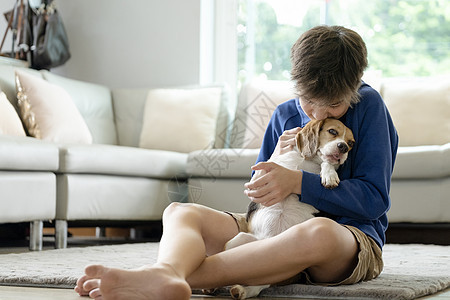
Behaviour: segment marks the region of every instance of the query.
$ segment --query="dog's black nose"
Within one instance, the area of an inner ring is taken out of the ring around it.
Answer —
[[[340,153],[344,153],[348,152],[349,148],[347,144],[342,142],[340,142],[337,144],[338,150],[339,148]]]

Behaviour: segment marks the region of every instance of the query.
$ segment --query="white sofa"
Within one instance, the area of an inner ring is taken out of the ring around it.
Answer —
[[[391,113],[395,125],[399,133],[400,145],[393,175],[390,195],[392,203],[388,216],[391,223],[418,223],[423,224],[450,223],[450,78],[442,77],[427,78],[384,79],[378,78],[367,80],[375,88],[380,91]],[[243,87],[239,96],[230,149],[215,149],[204,151],[197,151],[189,154],[187,169],[190,201],[203,204],[218,209],[245,212],[248,204],[248,199],[243,193],[244,185],[250,178],[250,168],[256,160],[265,128],[273,111],[278,104],[295,96],[290,81],[254,81]]]
[[[256,81],[242,87],[237,104],[227,94],[227,88],[223,85],[169,89],[168,97],[148,107],[149,96],[162,91],[158,89],[110,89],[104,86],[65,78],[45,71],[39,72],[0,63],[0,88],[18,111],[14,75],[17,68],[61,88],[68,93],[91,133],[93,144],[55,142],[22,136],[0,135],[0,223],[31,222],[30,248],[36,250],[42,248],[42,221],[56,220],[56,248],[65,247],[67,242],[67,222],[87,221],[91,224],[121,221],[160,221],[165,207],[172,201],[188,201],[204,204],[220,210],[245,211],[249,200],[243,195],[244,183],[250,179],[250,168],[255,162],[266,125],[276,105],[294,96],[291,83],[275,81]],[[381,92],[391,112],[400,136],[400,144],[391,187],[392,207],[388,215],[391,222],[438,223],[450,223],[450,139],[449,110],[450,84],[447,78],[429,78],[425,79],[382,79],[371,84]],[[175,116],[167,105],[181,106],[178,92],[201,91],[212,88],[220,90],[218,99],[183,108]],[[208,136],[210,143],[190,145],[191,140]],[[196,122],[198,112],[209,122]],[[149,136],[155,136],[158,142],[141,140]],[[203,133],[192,136],[186,134],[195,129]],[[182,122],[180,114],[193,117]],[[173,129],[172,124],[181,125],[181,129]],[[433,113],[430,117],[423,116],[422,112]],[[158,122],[149,122],[149,115]]]
[[[67,222],[86,221],[94,222],[123,221],[121,222],[161,220],[164,208],[173,201],[187,201],[186,168],[188,154],[183,152],[158,149],[158,142],[155,149],[145,149],[140,147],[140,137],[144,119],[147,96],[152,88],[111,90],[104,86],[65,78],[45,71],[39,72],[6,64],[0,64],[0,88],[19,112],[16,97],[15,74],[17,70],[63,88],[70,96],[84,120],[92,136],[92,144],[55,142],[28,137],[0,134],[0,223],[31,222],[34,235],[30,236],[30,249],[39,250],[42,246],[42,221],[56,220],[56,248],[67,247]],[[226,133],[230,118],[227,89],[224,85],[213,85],[206,87],[187,87],[163,90],[182,93],[192,91],[200,93],[207,89],[216,91],[216,104],[213,108],[218,110],[208,122],[215,121],[212,125],[213,135],[211,141],[214,147],[224,147],[226,140]],[[168,142],[182,137],[187,133],[180,131],[176,133],[161,127],[149,129],[163,133]],[[166,116],[170,120],[172,112],[162,110],[157,113]],[[182,124],[182,130],[190,124]],[[190,145],[195,149],[196,145]]]

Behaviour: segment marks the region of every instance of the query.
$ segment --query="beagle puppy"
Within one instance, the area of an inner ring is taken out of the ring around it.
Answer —
[[[296,136],[296,147],[291,151],[277,156],[273,155],[269,160],[284,167],[295,170],[302,170],[313,173],[320,174],[322,186],[331,189],[337,187],[340,181],[336,169],[344,163],[355,142],[352,131],[337,119],[326,119],[324,120],[311,120]],[[284,200],[274,205],[267,207],[254,202],[250,202],[247,213],[247,220],[250,233],[240,233],[226,244],[225,249],[230,249],[249,242],[272,237],[295,225],[314,217],[319,211],[311,205],[301,202],[296,194],[291,194]],[[231,287],[230,292],[234,299],[244,299],[256,296],[270,285],[256,286],[246,286],[236,285]],[[257,170],[251,181],[256,180],[265,174],[264,170]]]

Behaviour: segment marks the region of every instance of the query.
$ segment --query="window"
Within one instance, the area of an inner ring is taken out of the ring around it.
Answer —
[[[340,0],[238,0],[238,9],[237,39],[238,46],[238,86],[255,77],[260,77],[277,80],[288,80],[290,68],[290,48],[301,33],[318,24],[341,25],[351,28],[359,33],[365,41],[368,49],[369,70],[381,70],[384,77],[421,76],[444,74],[450,72],[450,1],[446,0]]]

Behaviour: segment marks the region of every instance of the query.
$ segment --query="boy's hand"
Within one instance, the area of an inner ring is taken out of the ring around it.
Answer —
[[[285,153],[293,150],[296,144],[296,140],[295,138],[297,134],[302,128],[298,127],[292,129],[284,131],[282,135],[279,138],[278,142],[272,155],[278,156]]]
[[[261,162],[251,168],[254,170],[262,170],[266,173],[256,180],[245,184],[246,189],[244,192],[250,199],[250,200],[265,206],[271,206],[283,200],[289,195],[293,193],[299,194],[301,193],[302,171],[288,169],[272,162]]]

